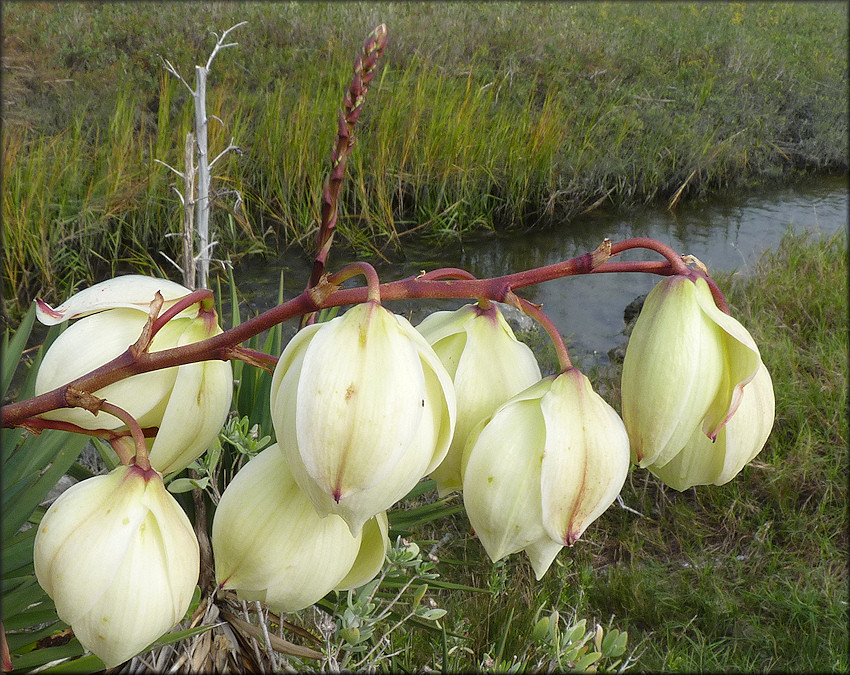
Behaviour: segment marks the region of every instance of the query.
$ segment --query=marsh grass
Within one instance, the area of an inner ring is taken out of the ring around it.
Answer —
[[[510,654],[526,650],[538,608],[555,608],[629,632],[629,649],[638,648],[637,668],[653,671],[721,671],[846,672],[848,665],[847,487],[848,447],[846,405],[848,336],[846,235],[841,232],[830,238],[787,234],[777,248],[764,255],[752,275],[720,278],[734,315],[752,332],[773,379],[776,396],[776,424],[764,450],[737,478],[723,486],[702,486],[679,493],[665,487],[646,471],[633,468],[621,495],[628,511],[614,503],[571,550],[564,550],[541,582],[535,582],[528,561],[517,555],[495,564],[488,561],[462,513],[420,535],[435,542],[448,533],[453,537],[439,552],[442,579],[490,589],[488,594],[441,594],[438,600],[448,611],[446,621],[468,637],[463,645],[480,660],[507,633],[504,649]],[[428,663],[429,645],[411,637],[409,663]],[[596,374],[596,385],[605,384],[618,408],[618,374],[609,372]]]
[[[295,244],[310,250],[320,218],[320,198],[341,97],[364,36],[383,20],[391,40],[369,95],[340,197],[339,240],[365,253],[399,245],[410,231],[438,242],[472,232],[527,227],[570,218],[604,204],[676,203],[727,189],[814,171],[847,170],[847,6],[842,3],[734,3],[728,4],[568,3],[198,3],[188,13],[182,3],[7,3],[4,7],[3,171],[4,303],[13,318],[36,294],[57,302],[77,286],[124,270],[171,271],[159,250],[174,258],[180,213],[172,174],[154,159],[179,167],[192,112],[189,93],[163,71],[160,53],[191,80],[192,66],[205,60],[214,39],[208,33],[248,20],[234,37],[240,44],[216,61],[208,89],[211,153],[226,146],[232,136],[242,150],[217,165],[212,226],[221,259]],[[233,190],[244,197],[244,211],[233,211]]]

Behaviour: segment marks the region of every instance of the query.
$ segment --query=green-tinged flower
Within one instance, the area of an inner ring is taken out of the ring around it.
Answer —
[[[181,508],[165,488],[160,473],[135,467],[120,466],[107,475],[93,477],[76,484],[62,494],[50,507],[39,524],[33,551],[34,568],[37,580],[54,602],[59,618],[71,626],[80,642],[111,668],[132,657],[169,630],[184,617],[196,586],[199,572],[199,548],[192,526]]]
[[[346,590],[366,584],[380,571],[386,554],[388,524],[384,511],[370,519],[356,536],[352,535],[344,520],[333,514],[323,518],[318,515],[308,498],[295,482],[280,448],[275,444],[264,450],[241,469],[227,487],[215,512],[212,529],[212,540],[217,581],[224,588],[234,589],[240,599],[262,601],[277,611],[292,612],[313,604],[332,590]]]
[[[540,369],[531,350],[516,339],[511,328],[495,304],[485,311],[476,304],[469,304],[453,312],[445,311],[432,313],[416,327],[431,345],[452,378],[457,398],[457,420],[453,440],[444,461],[429,475],[436,481],[440,496],[461,488],[460,462],[467,437],[478,422],[492,414],[498,406],[541,379]]]
[[[699,430],[713,440],[739,406],[744,386],[753,379],[760,363],[759,351],[748,332],[734,319],[717,308],[706,280],[701,278],[691,279],[684,276],[672,276],[660,281],[648,296],[630,337],[624,361],[622,379],[622,402],[623,418],[630,437],[633,459],[641,466],[663,466],[674,458]]]
[[[555,377],[547,377],[509,400],[470,433],[461,464],[464,502],[470,522],[491,559],[496,561],[512,553],[525,550],[540,580],[561,548],[574,543],[591,523],[616,499],[625,480],[629,464],[628,438],[622,422],[613,409],[593,390],[587,377],[573,368]]]
[[[711,441],[700,429],[696,430],[683,450],[664,466],[651,465],[648,469],[665,483],[676,490],[683,491],[693,486],[706,484],[723,485],[736,476],[763,448],[774,422],[775,401],[771,378],[765,366],[761,363],[753,380],[744,386],[742,399],[736,412],[720,430],[715,441]]]
[[[449,375],[428,343],[407,321],[371,301],[352,308],[341,317],[303,329],[288,343],[275,370],[271,387],[271,415],[277,438],[297,483],[304,490],[321,516],[333,512],[343,517],[355,535],[369,518],[390,507],[443,460],[450,444],[455,422],[455,394]]]
[[[158,427],[159,431],[149,446],[152,467],[163,473],[178,472],[203,453],[221,429],[229,410],[232,394],[232,370],[228,361],[205,361],[135,375],[109,385],[93,393],[130,413],[142,427]],[[68,327],[53,343],[45,355],[37,375],[35,393],[40,394],[68,383],[117,357],[137,341],[148,318],[148,308],[158,289],[164,298],[163,310],[191,291],[171,281],[132,275],[115,278],[81,291],[54,310],[43,304],[39,305],[39,318],[48,323],[85,316]],[[154,352],[194,343],[221,333],[213,311],[201,311],[196,304],[167,322],[153,339],[149,351]],[[81,408],[68,408],[48,412],[43,417],[72,423],[87,429],[117,429],[124,423],[105,411],[95,415]]]

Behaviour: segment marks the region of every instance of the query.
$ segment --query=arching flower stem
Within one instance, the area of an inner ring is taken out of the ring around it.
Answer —
[[[147,448],[144,439],[144,433],[135,418],[126,411],[119,407],[104,400],[100,406],[100,410],[108,413],[120,419],[126,424],[129,429],[133,439],[135,447],[135,465],[146,471],[151,468]],[[122,456],[122,463],[129,465]]]
[[[518,302],[520,308],[524,313],[537,321],[542,326],[549,336],[552,342],[556,352],[562,372],[566,371],[573,367],[566,345],[560,332],[550,318],[542,311],[541,306],[524,299],[514,296]]]
[[[378,297],[381,301],[423,298],[446,299],[471,299],[510,302],[514,292],[523,287],[573,275],[613,271],[650,273],[665,276],[672,274],[703,275],[701,271],[689,269],[680,255],[664,244],[648,238],[632,238],[613,244],[607,239],[594,251],[563,262],[493,278],[477,279],[466,271],[450,268],[379,285],[374,268],[366,263],[354,263],[295,297],[233,328],[199,342],[152,353],[133,353],[130,349],[108,363],[66,385],[33,398],[3,406],[0,415],[3,427],[17,426],[26,419],[56,409],[80,405],[69,393],[70,388],[89,393],[134,374],[201,361],[238,358],[237,346],[246,340],[285,321],[330,307],[356,304]],[[607,262],[611,256],[632,248],[646,248],[662,254],[668,261]],[[367,277],[367,286],[342,289],[333,284],[359,273]],[[708,281],[720,309],[726,311],[726,304],[715,283]]]
[[[329,276],[327,281],[334,286],[338,286],[345,281],[355,276],[360,275],[365,276],[367,283],[367,301],[377,302],[380,305],[381,299],[380,280],[375,269],[371,264],[361,261],[347,265],[334,274]]]
[[[169,320],[188,308],[195,304],[200,303],[200,312],[213,312],[214,298],[212,291],[205,289],[198,289],[181,298],[165,311],[158,315],[151,326],[150,335],[151,340],[157,333]]]

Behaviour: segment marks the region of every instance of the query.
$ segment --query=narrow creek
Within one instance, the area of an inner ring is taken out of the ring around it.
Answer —
[[[710,273],[729,272],[748,274],[765,250],[778,244],[784,232],[789,229],[830,235],[848,225],[848,189],[846,177],[822,178],[805,184],[720,197],[704,203],[680,205],[674,213],[660,207],[623,213],[595,212],[566,224],[523,233],[471,237],[439,247],[422,240],[403,239],[403,261],[389,264],[377,258],[369,260],[377,269],[383,281],[391,281],[440,267],[461,267],[480,277],[489,277],[554,263],[591,251],[606,237],[616,240],[637,236],[654,238],[669,245],[682,254],[694,255],[707,265]],[[574,360],[608,363],[607,352],[622,342],[623,310],[632,300],[652,289],[658,278],[648,274],[604,274],[565,278],[523,289],[522,296],[541,305],[567,339]],[[279,259],[262,262],[248,261],[235,267],[236,286],[249,298],[249,312],[266,310],[276,303],[280,271],[284,269],[284,294],[287,299],[302,291],[310,272],[311,261],[301,251],[286,251]],[[430,311],[460,307],[464,300],[389,302],[387,307],[410,318],[415,325]],[[331,250],[328,267],[333,271],[356,259],[348,250]],[[661,259],[651,252],[629,251],[622,255],[623,260]],[[294,333],[294,326],[284,326],[285,335]]]

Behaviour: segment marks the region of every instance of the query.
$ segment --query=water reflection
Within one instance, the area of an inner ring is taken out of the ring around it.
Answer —
[[[713,271],[735,271],[746,275],[766,248],[776,245],[786,229],[832,233],[847,226],[848,194],[845,177],[810,184],[715,200],[705,204],[681,204],[675,213],[660,209],[644,209],[626,214],[595,213],[563,226],[506,236],[472,237],[437,250],[430,244],[405,240],[405,250],[393,264],[371,259],[385,282],[444,266],[461,267],[480,277],[489,277],[557,262],[591,251],[606,237],[617,240],[635,236],[656,238],[682,253],[695,255]],[[632,274],[606,274],[575,277],[553,281],[522,290],[522,296],[542,306],[569,341],[574,357],[583,358],[596,353],[604,363],[607,351],[621,342],[622,311],[632,299],[649,291],[658,279],[652,275]],[[310,263],[303,255],[291,250],[279,260],[268,263],[247,262],[236,269],[237,286],[252,299],[252,309],[262,311],[274,305],[281,266],[285,271],[285,296],[289,298],[301,292],[309,276]],[[460,307],[464,301],[430,301],[422,303],[387,303],[390,308],[411,318],[415,324],[430,311]],[[329,257],[333,270],[354,259],[352,255],[337,249]],[[630,250],[621,256],[621,260],[660,259],[655,253]],[[294,326],[284,328],[291,336]]]

